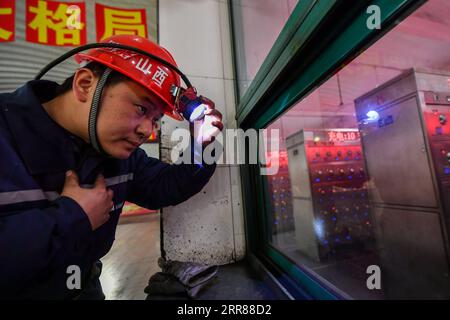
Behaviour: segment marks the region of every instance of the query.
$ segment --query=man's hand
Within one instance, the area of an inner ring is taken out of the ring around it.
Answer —
[[[197,142],[203,146],[206,146],[213,142],[216,136],[222,131],[224,126],[222,122],[222,115],[215,107],[214,102],[205,97],[200,96],[201,101],[206,107],[203,118],[190,124],[191,135],[195,138]]]
[[[80,187],[78,177],[74,171],[68,171],[66,174],[65,184],[61,195],[69,197],[76,201],[83,209],[87,215],[91,224],[93,230],[95,230],[109,220],[110,216],[110,211],[114,204],[112,200],[113,198],[113,191],[110,189],[106,189],[105,180],[101,173],[96,179],[94,188],[90,189]]]

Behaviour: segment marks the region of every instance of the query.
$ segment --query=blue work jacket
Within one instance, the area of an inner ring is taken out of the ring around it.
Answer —
[[[0,298],[27,298],[70,299],[80,293],[75,289],[68,289],[67,278],[72,275],[70,266],[79,266],[83,280],[88,277],[92,264],[109,252],[115,238],[115,232],[124,202],[129,201],[150,209],[156,209],[181,203],[200,191],[210,179],[215,169],[215,164],[201,166],[194,164],[171,165],[147,156],[143,150],[138,148],[125,160],[99,155],[86,143],[59,126],[45,111],[41,104],[54,97],[58,84],[48,81],[41,80],[29,82],[12,93],[0,94]],[[65,172],[70,169],[77,172],[81,186],[91,187],[99,173],[103,173],[107,187],[114,191],[114,207],[107,222],[94,231],[83,209],[72,199],[61,195],[65,180]]]

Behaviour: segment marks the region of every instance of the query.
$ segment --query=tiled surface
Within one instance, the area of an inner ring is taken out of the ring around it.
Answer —
[[[228,4],[226,0],[219,2],[219,18],[220,22],[221,44],[223,68],[223,78],[229,80],[234,78],[234,74],[232,58],[233,53],[231,43],[232,39],[230,31],[230,21],[228,11]]]
[[[165,47],[172,53],[179,67],[189,76],[206,76],[218,78],[223,78],[220,31],[219,16],[219,2],[211,0],[197,1],[171,0],[159,1],[159,22],[160,44]]]
[[[101,280],[106,299],[111,300],[141,300],[146,299],[147,295],[144,291],[150,277],[161,270],[157,264],[157,260],[160,256],[159,237],[159,214],[121,218],[117,230],[115,243],[109,254],[102,259],[103,269]],[[198,295],[198,299],[216,299],[231,300],[250,299],[254,300],[267,299],[277,299],[270,290],[254,273],[244,262],[240,262],[227,265],[220,265],[216,279]],[[170,295],[158,298],[171,299]]]
[[[210,181],[198,194],[179,205],[163,209],[164,239],[164,250],[166,251],[168,259],[175,260],[201,262],[211,264],[222,264],[232,262],[234,257],[235,244],[233,232],[231,199],[230,190],[229,169],[226,167],[219,166]]]
[[[165,0],[159,2],[159,36],[160,44],[166,47],[173,55],[179,67],[188,77],[199,93],[214,101],[218,110],[222,113],[225,127],[235,127],[235,106],[230,28],[227,1],[211,0],[186,1],[182,0]],[[178,258],[209,259],[208,261],[218,263],[228,263],[232,259],[239,259],[243,257],[245,250],[240,188],[236,184],[239,180],[238,171],[220,165],[209,183],[201,192],[182,204],[164,209],[163,229],[165,240],[164,249],[169,257]],[[176,122],[165,117],[162,129],[162,150],[163,160],[170,159],[170,149],[176,144],[170,141],[171,133],[178,127],[187,128],[187,122]]]
[[[224,83],[225,98],[226,114],[222,115],[227,119],[227,128],[234,129],[232,128],[237,128],[236,115],[236,109],[235,105],[236,102],[234,88],[234,80],[229,80],[225,79],[223,85]]]
[[[147,143],[143,144],[139,147],[141,148],[145,151],[148,156],[156,158],[159,158],[159,144],[155,143]]]
[[[146,295],[144,290],[151,275],[161,270],[157,264],[157,260],[160,256],[160,231],[159,214],[125,217],[121,218],[116,234],[116,239],[110,252],[102,259],[103,265],[103,270],[100,278],[105,295],[107,300],[134,299],[145,299]]]

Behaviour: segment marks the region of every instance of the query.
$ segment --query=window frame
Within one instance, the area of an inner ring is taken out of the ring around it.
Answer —
[[[362,0],[350,6],[348,1],[335,1],[305,0],[298,3],[249,87],[237,105],[236,116],[238,127],[245,130],[249,128],[260,129],[264,128],[280,116],[298,101],[312,92],[393,28],[427,1],[423,0]],[[280,275],[280,283],[291,289],[294,297],[302,297],[306,299],[350,299],[352,298],[327,281],[319,278],[294,262],[270,244],[269,222],[270,216],[270,198],[266,197],[268,188],[266,179],[259,174],[259,165],[241,165],[241,180],[243,196],[244,214],[248,255],[262,262],[270,272]],[[377,5],[381,11],[381,29],[370,30],[366,26],[366,8],[371,5]],[[232,20],[232,0],[229,7]],[[233,45],[235,37],[232,29]],[[235,91],[239,90],[236,82]]]

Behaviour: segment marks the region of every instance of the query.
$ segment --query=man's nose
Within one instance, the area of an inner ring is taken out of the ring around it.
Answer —
[[[153,130],[153,123],[152,119],[144,119],[139,125],[137,129],[137,133],[143,138],[148,138],[151,134]]]

